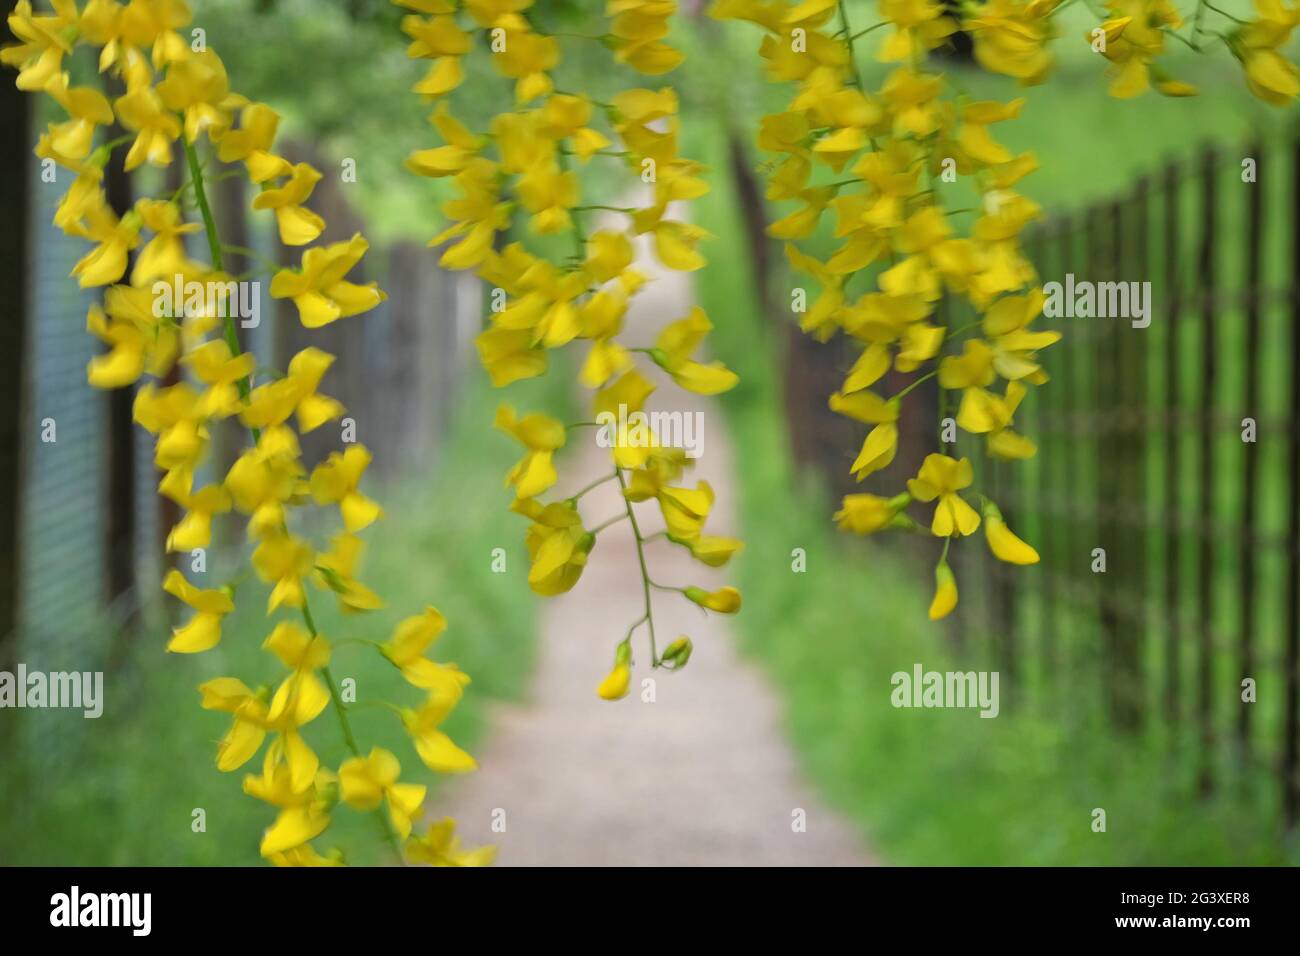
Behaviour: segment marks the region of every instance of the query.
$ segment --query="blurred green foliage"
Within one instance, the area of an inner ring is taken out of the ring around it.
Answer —
[[[134,654],[118,672],[105,675],[106,712],[95,721],[68,710],[11,711],[27,740],[41,740],[44,732],[76,740],[58,754],[20,754],[5,766],[0,788],[0,863],[35,865],[257,865],[259,836],[276,811],[241,792],[242,777],[261,772],[261,754],[236,773],[222,774],[214,767],[216,744],[229,725],[229,715],[200,709],[196,685],[215,676],[238,676],[251,686],[276,684],[283,674],[278,661],[259,648],[274,624],[264,613],[268,589],[254,579],[238,584],[235,613],[225,620],[221,645],[201,655],[166,655],[161,623],[136,635]],[[373,614],[342,616],[329,593],[308,589],[317,624],[335,646],[331,668],[336,680],[355,679],[358,703],[349,708],[354,732],[364,752],[377,744],[393,751],[403,765],[403,780],[433,784],[425,809],[436,818],[439,779],[423,767],[394,714],[376,704],[386,700],[414,706],[421,698],[375,650],[347,639],[387,640],[394,622],[434,604],[448,617],[449,630],[431,649],[435,659],[457,662],[474,680],[445,729],[467,750],[481,737],[491,701],[519,697],[534,661],[534,603],[526,582],[528,564],[520,520],[506,509],[511,497],[500,478],[512,456],[511,440],[487,426],[496,397],[477,370],[459,406],[459,419],[432,475],[410,476],[394,488],[372,491],[385,506],[387,516],[362,535],[370,545],[359,576],[383,595],[388,607]],[[384,862],[377,820],[340,806],[319,848],[342,847],[351,863]],[[304,730],[324,765],[336,768],[348,756],[333,708],[328,708]],[[566,376],[525,384],[515,400],[567,415]],[[507,552],[507,573],[492,573],[492,549],[499,547]],[[206,833],[190,831],[194,808],[206,810]]]

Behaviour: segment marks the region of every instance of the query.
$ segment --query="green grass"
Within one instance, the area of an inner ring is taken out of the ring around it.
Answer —
[[[742,384],[723,401],[740,452],[741,514],[748,547],[738,565],[747,606],[736,622],[746,649],[764,664],[786,701],[786,721],[803,765],[830,800],[857,821],[886,861],[901,864],[1098,864],[1273,864],[1300,859],[1296,846],[1284,847],[1277,837],[1276,780],[1269,767],[1235,775],[1212,802],[1194,799],[1189,778],[1195,755],[1108,730],[1089,696],[1099,697],[1093,672],[1080,670],[1060,701],[1039,697],[1037,705],[1006,707],[997,719],[985,720],[968,710],[903,710],[892,708],[890,676],[921,662],[930,671],[993,669],[990,635],[974,623],[960,658],[944,629],[930,624],[924,615],[932,587],[929,572],[889,540],[868,546],[836,534],[829,516],[834,508],[815,479],[791,462],[778,386],[777,332],[759,312],[718,129],[698,123],[691,128],[686,151],[713,168],[714,191],[699,202],[697,216],[718,237],[707,251],[712,262],[733,265],[699,272],[697,292],[715,323],[714,350],[741,374]],[[807,553],[807,572],[792,572],[791,553],[798,547]],[[1094,808],[1106,810],[1107,832],[1092,832]],[[965,613],[978,596],[967,592],[958,613]]]
[[[165,655],[161,626],[138,633],[132,657],[120,671],[105,675],[106,713],[97,720],[83,720],[78,712],[50,710],[12,712],[26,747],[4,770],[4,814],[0,816],[0,860],[7,864],[66,865],[256,865],[259,835],[274,817],[274,809],[242,794],[241,779],[260,770],[260,754],[237,773],[222,774],[214,767],[215,744],[227,728],[229,716],[199,709],[198,683],[223,673],[274,686],[283,668],[259,647],[273,624],[263,615],[267,591],[259,583],[245,583],[237,591],[237,612],[227,619],[219,648],[198,656]],[[371,544],[360,578],[383,594],[389,607],[372,615],[341,617],[330,594],[310,592],[318,627],[336,644],[331,670],[337,680],[355,679],[358,704],[350,710],[353,727],[363,750],[377,744],[391,749],[403,764],[404,779],[435,785],[425,809],[437,813],[437,780],[422,765],[391,713],[371,704],[384,699],[412,705],[420,698],[374,650],[360,645],[337,646],[343,638],[387,639],[394,621],[434,604],[451,624],[432,652],[437,659],[458,662],[474,680],[446,728],[455,740],[471,749],[482,734],[488,702],[520,694],[534,659],[534,605],[525,578],[528,564],[519,519],[505,510],[510,497],[500,482],[513,454],[509,440],[489,428],[496,397],[476,370],[459,405],[461,413],[434,475],[408,476],[398,486],[376,493],[386,505],[387,517],[363,534]],[[339,846],[353,862],[376,861],[379,844],[376,820],[340,806],[319,848]],[[307,727],[305,734],[325,765],[336,767],[348,754],[331,707]],[[547,383],[530,383],[515,400],[563,412],[565,376],[555,374]],[[508,573],[492,573],[492,550],[506,550]],[[206,833],[191,832],[192,810],[206,810]]]

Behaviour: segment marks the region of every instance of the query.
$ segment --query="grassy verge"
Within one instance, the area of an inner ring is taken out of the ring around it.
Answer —
[[[263,613],[267,592],[259,583],[245,583],[237,591],[237,612],[227,618],[219,647],[200,656],[164,655],[160,627],[140,632],[132,659],[118,673],[106,675],[104,716],[94,721],[66,709],[16,711],[23,748],[5,772],[0,856],[5,864],[61,865],[256,865],[258,839],[275,810],[241,793],[242,777],[260,771],[260,754],[237,773],[222,774],[214,768],[215,744],[227,728],[229,716],[199,709],[198,683],[224,673],[273,687],[283,668],[259,647],[272,626]],[[370,548],[360,577],[383,594],[389,606],[373,615],[342,617],[329,594],[310,591],[318,625],[336,646],[331,668],[337,681],[356,681],[352,726],[364,751],[375,744],[391,749],[403,764],[403,779],[435,785],[425,808],[437,813],[437,781],[421,764],[392,713],[373,704],[384,699],[414,705],[419,697],[375,651],[362,645],[341,645],[343,638],[387,639],[394,621],[434,604],[451,624],[433,651],[437,659],[457,661],[475,681],[445,729],[470,750],[481,735],[488,701],[518,696],[532,665],[535,609],[523,578],[528,565],[518,518],[508,513],[500,479],[511,458],[509,440],[489,429],[495,399],[476,369],[461,403],[459,419],[432,475],[413,476],[380,494],[387,517],[365,534]],[[377,821],[339,806],[322,847],[339,845],[355,863],[377,860]],[[348,757],[332,708],[306,727],[306,737],[327,767]],[[556,408],[565,398],[563,376],[553,376],[555,384],[534,385],[515,399],[532,407]],[[509,573],[492,573],[492,550],[505,548]],[[206,831],[193,831],[196,809],[205,812]]]
[[[743,239],[718,127],[693,127],[686,150],[713,169],[715,189],[699,203],[700,222],[718,237],[708,250],[712,262],[734,264],[697,274],[697,294],[715,322],[714,347],[742,376],[742,385],[723,398],[740,456],[741,514],[748,547],[738,566],[747,606],[736,622],[746,649],[762,662],[785,697],[789,729],[806,770],[834,804],[857,820],[886,861],[901,864],[1176,864],[1278,863],[1297,858],[1276,840],[1273,778],[1267,774],[1243,775],[1212,803],[1191,797],[1188,757],[1107,732],[1086,704],[1078,704],[1067,720],[1044,710],[1007,709],[995,720],[980,719],[974,710],[899,710],[890,705],[891,675],[921,662],[928,671],[991,669],[979,649],[992,646],[987,634],[969,634],[970,653],[958,662],[942,632],[924,619],[933,583],[894,548],[867,548],[837,535],[829,518],[834,505],[791,464],[779,395],[775,332],[760,313],[746,262]],[[792,550],[806,551],[807,571],[792,572]],[[1093,832],[1096,808],[1106,810],[1106,833]]]

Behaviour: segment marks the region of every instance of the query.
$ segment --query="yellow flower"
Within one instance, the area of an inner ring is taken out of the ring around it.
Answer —
[[[125,93],[114,102],[114,108],[123,127],[138,133],[124,161],[124,168],[129,171],[146,162],[158,167],[170,166],[172,158],[172,145],[181,134],[182,126],[175,114],[167,109],[155,89],[147,86]]]
[[[280,622],[263,644],[263,649],[272,653],[293,672],[280,684],[272,698],[268,715],[269,722],[296,728],[311,721],[328,705],[330,698],[328,690],[315,671],[328,666],[331,654],[330,644],[323,635],[310,635],[301,628],[291,622]]]
[[[175,629],[167,647],[168,651],[176,653],[196,653],[205,651],[217,645],[221,638],[221,620],[235,608],[230,593],[226,590],[200,589],[188,582],[179,570],[172,569],[164,579],[163,589],[194,609],[195,613],[186,624]]]
[[[887,499],[876,495],[866,493],[845,495],[842,500],[842,508],[832,516],[840,528],[861,535],[866,535],[890,526],[892,522],[910,500],[910,495],[904,494]]]
[[[557,475],[553,462],[554,452],[565,444],[566,434],[562,423],[542,413],[533,413],[519,419],[511,406],[504,404],[497,409],[495,425],[524,445],[529,451],[510,471],[506,478],[506,485],[515,488],[517,498],[532,498],[547,490],[556,482]]]
[[[46,89],[60,77],[63,56],[72,54],[72,42],[68,32],[78,24],[78,14],[74,0],[52,0],[53,15],[34,15],[29,0],[18,0],[8,18],[9,29],[19,42],[0,49],[0,61],[20,69],[17,85],[20,90],[35,91]]]
[[[228,79],[224,65],[215,52],[210,49],[193,53],[186,47],[185,54],[170,64],[166,76],[157,86],[157,93],[169,111],[183,114],[186,140],[193,143],[203,131],[215,142],[224,136],[232,124],[231,109],[238,105],[238,100],[231,100]]]
[[[843,392],[832,393],[828,401],[828,407],[834,412],[867,424],[883,424],[897,421],[901,404],[895,400],[887,400],[868,390],[864,389],[847,394]]]
[[[442,773],[461,773],[476,770],[477,765],[472,756],[455,744],[448,735],[439,728],[460,698],[435,692],[417,709],[403,708],[400,713],[405,729],[414,741],[417,752],[424,764],[432,770]]]
[[[232,505],[230,494],[220,485],[209,485],[193,493],[171,488],[172,483],[164,479],[159,489],[188,511],[185,516],[169,533],[165,545],[167,552],[184,551],[208,547],[211,541],[212,514],[228,512]]]
[[[356,490],[362,475],[372,460],[370,452],[362,445],[352,444],[342,453],[332,452],[326,462],[318,465],[311,475],[311,493],[317,504],[337,503],[346,529],[351,534],[366,528],[383,514],[381,506]]]
[[[1057,35],[1050,17],[1060,0],[990,0],[973,8],[963,21],[963,27],[973,38],[975,59],[987,70],[1016,78],[1023,86],[1042,83],[1054,64],[1046,46]]]
[[[1106,6],[1115,16],[1099,26],[1105,33],[1105,47],[1101,54],[1114,64],[1113,79],[1108,90],[1111,96],[1123,99],[1135,97],[1146,91],[1149,85],[1153,61],[1163,54],[1165,29],[1178,30],[1184,21],[1169,0],[1107,0]],[[1084,36],[1090,44],[1094,41],[1090,31]]]
[[[688,599],[702,607],[724,614],[734,614],[740,610],[742,601],[740,592],[736,588],[728,586],[713,592],[707,592],[697,587],[689,587],[683,592]]]
[[[424,656],[426,650],[446,629],[446,620],[438,610],[428,606],[422,614],[403,619],[395,628],[391,638],[380,648],[385,657],[401,671],[404,678],[412,685],[431,692],[431,698],[450,700],[454,705],[462,695],[464,686],[470,682],[470,677],[453,665],[438,663]]]
[[[459,86],[464,79],[459,57],[470,51],[470,35],[458,27],[454,16],[455,6],[443,3],[421,4],[407,0],[400,0],[402,5],[428,13],[440,14],[432,17],[405,16],[401,22],[401,28],[412,40],[407,49],[408,57],[434,60],[426,76],[413,87],[413,91],[430,98],[442,96]]]
[[[1254,0],[1258,19],[1244,23],[1226,37],[1229,47],[1243,64],[1249,89],[1252,94],[1271,105],[1284,106],[1290,103],[1300,91],[1300,72],[1295,65],[1279,53],[1278,49],[1287,43],[1294,28],[1300,21],[1300,9],[1287,7],[1281,0]]]
[[[475,341],[482,362],[494,386],[500,388],[515,381],[544,374],[547,368],[547,359],[545,351],[534,344],[532,335],[528,330],[493,327],[480,334]]]
[[[675,3],[666,3],[661,0],[608,0],[607,13],[613,17],[610,29],[614,39],[613,46],[616,61],[626,63],[643,74],[656,75],[670,72],[682,62],[685,56],[662,41],[668,32],[668,20],[675,8]]]
[[[597,688],[597,693],[600,698],[611,701],[621,699],[627,695],[629,688],[631,672],[630,668],[631,658],[631,647],[629,641],[625,640],[616,647],[615,663],[612,669]]]
[[[67,74],[61,74],[45,91],[66,110],[70,118],[66,122],[49,125],[50,146],[56,151],[75,159],[85,159],[92,150],[95,127],[111,125],[114,120],[114,114],[108,101],[100,91],[90,87],[68,87]]]
[[[400,765],[396,757],[389,751],[376,747],[365,757],[351,757],[341,765],[339,772],[340,797],[343,802],[358,810],[373,810],[386,800],[390,818],[399,836],[404,839],[410,835],[413,818],[418,815],[427,790],[426,786],[399,783]]]
[[[945,559],[941,559],[935,569],[936,589],[928,614],[931,621],[938,620],[948,615],[956,606],[958,602],[958,592],[954,576]]]
[[[285,377],[254,389],[241,416],[243,423],[251,428],[267,428],[281,424],[295,413],[300,431],[306,433],[343,414],[344,408],[338,401],[317,391],[320,381],[336,359],[333,355],[313,347],[308,347],[297,353],[290,361]]]
[[[702,308],[695,307],[686,317],[671,323],[662,330],[652,353],[653,360],[668,372],[679,386],[696,393],[710,395],[728,391],[736,385],[739,377],[717,360],[707,365],[694,361],[691,357],[713,326]]]
[[[225,133],[218,145],[218,159],[223,163],[244,162],[252,182],[258,184],[289,174],[292,168],[286,160],[271,152],[279,122],[279,115],[265,104],[253,102],[244,107],[241,113],[240,127]]]
[[[152,297],[148,290],[116,285],[105,290],[104,308],[92,303],[87,315],[87,330],[111,346],[109,353],[93,357],[87,364],[87,381],[96,388],[117,388],[132,384],[145,372],[161,377],[171,371],[181,344],[176,324],[153,316]]]
[[[286,245],[294,246],[307,244],[318,238],[325,227],[324,221],[320,216],[303,206],[310,196],[316,183],[321,179],[321,174],[307,163],[299,163],[293,167],[289,180],[281,186],[264,190],[255,197],[252,204],[254,209],[274,209],[281,241]]]
[[[311,572],[313,552],[306,542],[287,533],[268,534],[253,552],[252,561],[255,570],[261,581],[275,584],[268,601],[268,614],[283,606],[302,608],[305,598],[301,579]]]
[[[87,209],[85,214],[86,228],[84,237],[98,244],[74,265],[71,275],[77,278],[82,288],[106,285],[118,281],[126,271],[128,253],[139,244],[139,217],[130,214],[121,221],[105,202]]]
[[[327,793],[333,789],[334,779],[331,772],[313,765],[314,759],[305,760],[307,753],[287,754],[284,738],[279,738],[269,747],[265,756],[261,776],[245,776],[243,783],[245,793],[278,808],[280,812],[272,826],[265,831],[259,848],[262,855],[269,857],[295,850],[321,834],[329,825]]]
[[[308,844],[303,844],[282,852],[272,852],[266,856],[272,864],[278,867],[340,867],[345,865],[342,859],[341,851],[335,849],[327,855],[322,855]]]
[[[277,457],[269,458],[256,450],[249,450],[239,456],[227,474],[224,484],[237,510],[250,516],[248,531],[250,537],[259,539],[280,533],[285,525],[284,505],[293,495],[301,469],[296,460]]]
[[[940,128],[942,111],[937,99],[944,83],[941,76],[918,72],[906,67],[894,71],[887,78],[880,94],[893,117],[893,127],[896,137],[908,134],[917,137],[929,136]]]
[[[1023,459],[1033,457],[1037,449],[1035,443],[1011,430],[1014,415],[1026,392],[1025,387],[1017,381],[1007,382],[1005,396],[1000,396],[978,387],[965,388],[956,421],[959,427],[971,434],[987,434],[989,453],[995,457],[1006,459]]]
[[[306,328],[317,328],[342,318],[363,313],[388,298],[375,282],[359,286],[342,278],[358,263],[368,249],[368,242],[358,233],[349,241],[314,247],[304,252],[301,271],[282,270],[273,277],[269,293],[274,298],[291,298],[298,309],[300,321]]]
[[[936,0],[881,0],[880,11],[883,18],[894,25],[894,31],[886,38],[877,55],[877,59],[882,62],[910,61],[941,45],[945,39],[957,30],[957,23],[944,15],[945,6]]]
[[[892,421],[877,425],[867,434],[861,449],[850,470],[858,481],[864,480],[867,476],[888,466],[893,460],[897,452],[898,430],[896,423]]]
[[[212,339],[192,349],[183,357],[182,362],[199,380],[208,386],[198,402],[197,413],[204,418],[225,418],[237,413],[242,408],[237,383],[252,374],[256,365],[255,357],[249,353],[232,356],[228,343],[223,339]]]
[[[737,539],[705,535],[701,534],[688,543],[694,558],[707,566],[718,567],[725,565],[733,555],[743,549],[743,543]]]
[[[496,847],[490,845],[471,850],[463,850],[458,839],[454,835],[455,821],[449,817],[431,825],[423,837],[413,837],[408,840],[404,848],[408,860],[414,863],[424,863],[439,867],[479,867],[491,865],[496,856]]]
[[[502,50],[491,57],[494,68],[504,76],[516,79],[516,104],[522,106],[551,92],[553,85],[547,73],[559,63],[559,46],[555,38],[531,32],[526,21],[518,19],[514,21],[498,21],[497,25],[506,31]]]
[[[577,583],[586,565],[589,554],[596,542],[596,537],[584,529],[577,509],[568,503],[558,502],[544,506],[532,499],[517,499],[511,508],[533,520],[524,540],[531,560],[528,582],[533,591],[544,596],[551,596],[568,591]]]
[[[141,199],[134,206],[145,227],[153,232],[154,236],[139,253],[131,275],[132,285],[143,286],[158,278],[170,280],[176,275],[196,270],[186,255],[183,236],[197,232],[201,229],[200,223],[185,223],[179,206],[172,201]]]
[[[973,480],[973,471],[969,458],[957,460],[942,454],[928,454],[916,477],[908,481],[909,492],[917,501],[926,502],[938,499],[931,526],[932,534],[941,537],[970,535],[979,527],[980,516],[957,492],[969,486]]]
[[[994,503],[986,500],[984,507],[984,521],[987,543],[992,553],[1002,561],[1014,564],[1025,565],[1038,563],[1040,558],[1036,550],[1018,537],[1007,527],[1000,511]]]
[[[633,213],[634,228],[638,234],[650,233],[653,237],[656,254],[659,260],[665,267],[678,271],[694,271],[703,267],[707,262],[696,248],[699,242],[709,237],[709,233],[696,225],[662,218],[666,210],[666,203]]]
[[[316,558],[316,580],[336,593],[341,609],[346,612],[375,610],[384,606],[383,600],[373,591],[355,579],[354,573],[365,545],[360,538],[347,532],[332,537],[330,551],[318,554]]]
[[[242,766],[255,755],[265,738],[267,730],[267,708],[262,696],[251,691],[242,681],[232,677],[220,677],[208,681],[198,687],[202,697],[201,706],[205,709],[222,711],[234,715],[231,727],[219,743],[216,764],[221,772],[231,772]]]
[[[660,489],[657,495],[669,538],[674,541],[687,544],[699,538],[715,498],[713,490],[707,481],[700,480],[694,489],[667,486]]]

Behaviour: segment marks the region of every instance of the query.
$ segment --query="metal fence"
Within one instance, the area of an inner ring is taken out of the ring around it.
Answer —
[[[100,290],[80,290],[69,272],[86,247],[50,225],[53,212],[67,185],[65,172],[53,183],[42,182],[36,163],[19,172],[29,182],[28,278],[23,398],[19,407],[0,410],[17,418],[21,445],[6,452],[19,459],[16,627],[1,638],[4,659],[43,671],[111,669],[129,658],[121,650],[148,630],[136,626],[142,607],[158,600],[166,528],[179,517],[176,507],[158,496],[152,437],[136,427],[116,431],[110,420],[111,394],[92,389],[86,382],[86,363],[101,347],[85,329],[86,312]],[[283,368],[294,352],[310,343],[339,357],[321,389],[344,402],[359,440],[375,452],[374,481],[390,481],[433,464],[448,426],[480,320],[480,290],[476,278],[436,267],[438,252],[415,242],[373,248],[352,280],[378,280],[390,298],[373,312],[317,330],[301,329],[293,304],[270,299],[268,258],[297,266],[302,249],[280,249],[268,216],[251,216],[245,193],[223,189],[218,212],[226,241],[257,251],[237,267],[260,273],[262,326],[245,332],[262,365]],[[325,241],[344,239],[365,226],[329,176],[318,185],[317,200],[332,228]],[[31,759],[63,761],[77,742],[75,729],[53,740],[52,722],[25,722],[29,728],[16,742]],[[233,426],[215,437],[205,472],[210,481],[244,441]],[[341,446],[338,431],[303,442],[310,462]],[[219,528],[213,548],[241,545],[244,534],[231,523]],[[113,556],[111,523],[127,530],[128,543]],[[110,459],[126,476],[117,493],[105,474]],[[115,444],[125,432],[130,446],[124,457]],[[299,156],[332,167],[300,147]]]

